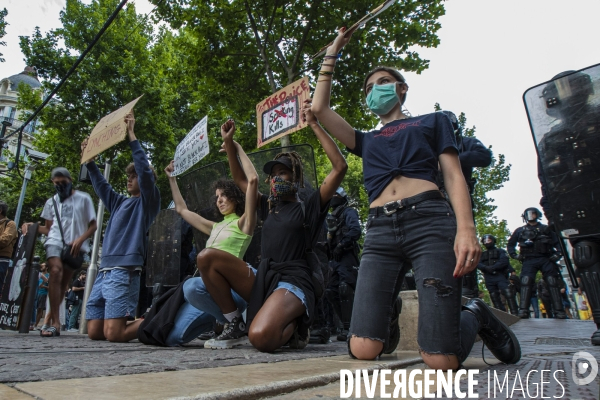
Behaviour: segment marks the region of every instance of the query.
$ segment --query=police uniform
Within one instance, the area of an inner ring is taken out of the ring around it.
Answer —
[[[474,168],[478,167],[483,168],[488,167],[492,161],[492,154],[490,150],[484,146],[482,142],[473,137],[466,137],[462,136],[462,129],[456,116],[453,112],[445,110],[441,112],[447,115],[451,121],[455,133],[461,168],[463,174],[467,183],[471,200],[471,204],[474,205],[473,199],[473,195],[476,183],[476,179],[472,177]],[[470,298],[477,298],[479,295],[477,273],[477,269],[463,275],[462,296]],[[438,185],[443,189],[443,180],[441,174],[439,174]]]
[[[331,202],[333,208],[326,218],[327,230],[327,241],[330,252],[330,259],[329,263],[332,274],[326,292],[326,296],[342,323],[343,327],[342,333],[338,336],[338,340],[345,341],[350,325],[354,296],[358,273],[359,259],[359,250],[358,241],[361,235],[361,230],[358,213],[354,208],[348,206],[346,192],[340,187]]]
[[[534,208],[528,208],[522,215],[525,220],[531,222],[515,230],[508,241],[507,250],[511,257],[522,261],[521,282],[521,292],[519,318],[529,318],[529,310],[531,295],[537,272],[541,271],[544,279],[548,285],[556,318],[562,319],[566,318],[558,281],[560,273],[556,263],[562,256],[559,248],[558,239],[554,232],[546,225],[542,224],[537,221],[541,216],[541,212]],[[526,215],[536,215],[535,219],[531,219]],[[520,254],[517,255],[516,247],[518,243]]]
[[[482,272],[485,280],[485,285],[489,292],[494,307],[502,311],[506,311],[501,299],[501,294],[505,297],[511,314],[518,315],[518,309],[514,293],[510,286],[509,276],[514,270],[510,264],[508,255],[504,249],[497,248],[495,245],[496,238],[491,235],[485,235],[482,241],[488,236],[493,239],[490,246],[486,245],[486,249],[482,254],[477,269]]]

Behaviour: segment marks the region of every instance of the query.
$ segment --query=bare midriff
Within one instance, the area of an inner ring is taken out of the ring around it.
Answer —
[[[422,179],[410,178],[400,175],[393,179],[386,187],[376,200],[374,200],[370,205],[371,208],[382,206],[389,202],[404,199],[426,191],[435,190],[439,189],[435,183]]]

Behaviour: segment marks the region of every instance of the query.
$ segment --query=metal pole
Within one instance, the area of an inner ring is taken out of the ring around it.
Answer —
[[[35,167],[29,163],[25,169],[25,174],[18,204],[16,212],[14,221],[17,227],[19,227],[20,216],[22,211],[24,200],[26,190],[28,182],[31,178],[32,172]]]
[[[84,291],[81,316],[79,334],[87,334],[86,308],[88,299],[98,272],[98,257],[100,242],[102,235],[102,229],[105,207],[102,201],[100,199],[99,203],[96,221],[97,221],[97,229],[95,233],[91,258],[87,273],[85,291]],[[104,177],[108,183],[109,180],[111,164],[111,160],[105,161]]]

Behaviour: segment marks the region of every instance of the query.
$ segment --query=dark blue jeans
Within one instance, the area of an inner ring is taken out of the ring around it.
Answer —
[[[363,253],[359,271],[349,337],[354,335],[384,342],[388,339],[392,305],[399,293],[403,278],[412,265],[417,287],[419,304],[418,341],[420,349],[425,353],[455,355],[461,363],[465,360],[473,345],[479,326],[476,317],[468,311],[461,311],[461,299],[462,279],[453,277],[456,260],[453,247],[457,228],[455,214],[446,200],[429,200],[390,215],[369,215]]]

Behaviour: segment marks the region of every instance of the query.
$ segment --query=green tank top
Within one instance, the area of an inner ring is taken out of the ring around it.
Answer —
[[[206,248],[212,248],[224,251],[233,255],[241,259],[244,255],[250,243],[252,236],[246,234],[239,229],[238,222],[240,218],[234,213],[225,216],[223,221],[214,224],[207,242]]]

